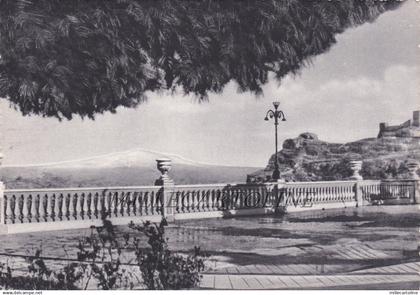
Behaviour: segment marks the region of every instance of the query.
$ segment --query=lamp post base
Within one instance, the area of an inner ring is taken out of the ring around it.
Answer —
[[[277,169],[276,169],[273,171],[272,178],[274,181],[278,181],[280,178],[280,171]]]

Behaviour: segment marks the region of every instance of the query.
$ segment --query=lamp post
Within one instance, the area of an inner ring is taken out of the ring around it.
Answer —
[[[281,118],[281,121],[286,121],[283,111],[277,109],[279,108],[280,102],[276,101],[273,102],[274,110],[271,109],[267,111],[267,113],[264,120],[267,121],[270,119],[274,118],[275,134],[275,157],[274,170],[272,176],[273,181],[278,181],[280,178],[280,173],[278,163],[278,159],[277,155],[278,151],[278,123]]]

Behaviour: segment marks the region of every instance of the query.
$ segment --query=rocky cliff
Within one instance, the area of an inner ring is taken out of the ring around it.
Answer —
[[[331,143],[320,140],[316,134],[310,133],[304,133],[295,138],[285,140],[283,144],[282,149],[278,154],[278,160],[282,178],[288,181],[303,181],[334,180],[345,179],[352,175],[347,163],[351,160],[363,160],[363,164],[361,175],[366,179],[403,178],[408,177],[408,170],[406,166],[408,160],[413,159],[420,160],[420,138],[410,137],[396,137],[368,138],[353,142],[343,144]],[[269,179],[274,168],[274,161],[275,157],[274,154],[270,158],[267,167],[264,169],[248,175],[248,182],[259,182]]]

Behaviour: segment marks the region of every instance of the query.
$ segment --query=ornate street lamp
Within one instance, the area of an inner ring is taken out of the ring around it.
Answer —
[[[276,101],[273,102],[274,110],[269,109],[264,120],[267,121],[270,119],[274,118],[275,134],[275,157],[274,170],[272,176],[273,181],[278,181],[280,178],[280,174],[278,162],[278,155],[277,157],[278,149],[278,123],[281,118],[281,121],[286,121],[283,111],[277,109],[279,108],[280,102]]]

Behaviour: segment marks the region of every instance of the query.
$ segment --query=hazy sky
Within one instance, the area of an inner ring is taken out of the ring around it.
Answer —
[[[9,107],[8,102],[2,99],[0,103],[2,137],[0,142],[3,150],[5,165],[31,164],[75,159],[138,148],[174,153],[194,160],[220,164],[248,166],[265,166],[274,149],[274,135],[272,122],[262,120],[273,100],[279,99],[288,120],[279,125],[280,142],[287,138],[298,136],[302,132],[314,132],[324,141],[345,142],[377,135],[379,122],[399,123],[411,118],[412,111],[420,107],[420,2],[409,0],[401,8],[384,14],[375,22],[345,32],[337,38],[337,42],[330,51],[316,58],[311,67],[303,69],[301,75],[295,78],[287,77],[280,85],[272,79],[264,88],[264,97],[256,98],[250,94],[240,94],[236,92],[236,86],[232,83],[228,85],[222,95],[210,95],[210,103],[199,104],[191,97],[150,94],[148,103],[141,105],[136,109],[121,109],[115,114],[98,115],[95,121],[77,119],[62,122],[33,116],[25,117]]]

